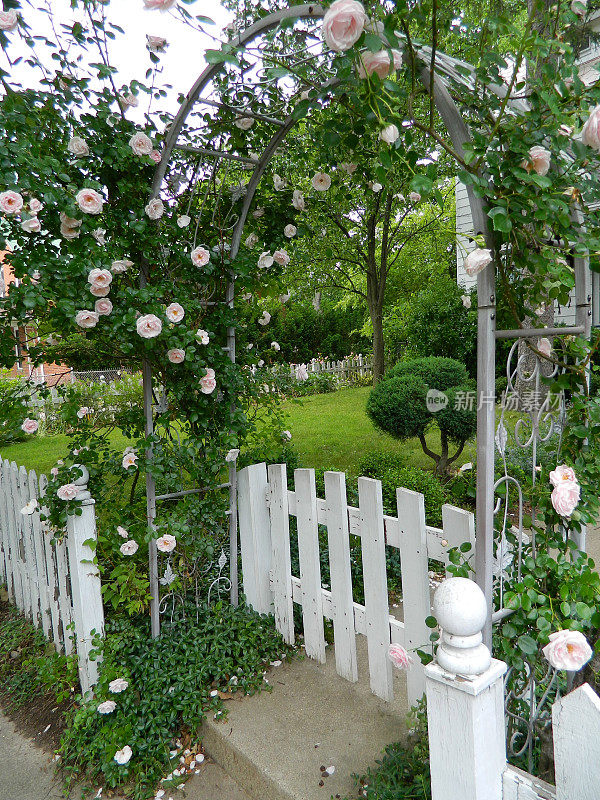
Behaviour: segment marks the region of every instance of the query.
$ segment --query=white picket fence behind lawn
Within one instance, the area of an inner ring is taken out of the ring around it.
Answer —
[[[304,642],[307,656],[325,662],[324,618],[333,621],[336,666],[338,674],[354,683],[357,679],[356,634],[367,636],[370,685],[373,693],[387,701],[393,700],[392,667],[388,653],[390,643],[402,644],[409,651],[428,648],[430,631],[425,622],[431,611],[428,558],[448,564],[449,550],[465,542],[475,543],[473,514],[449,505],[443,505],[443,530],[426,525],[423,495],[400,487],[397,492],[398,517],[384,515],[380,480],[359,477],[359,508],[348,506],[344,473],[325,472],[325,499],[317,498],[314,469],[299,469],[294,472],[295,490],[288,490],[286,466],[260,463],[243,468],[238,474],[239,525],[245,598],[259,613],[274,613],[277,628],[287,642],[294,642],[293,603],[302,607]],[[404,621],[389,613],[385,545],[400,549]],[[353,602],[349,535],[360,536],[365,604]],[[424,672],[418,656],[413,651],[414,665],[407,674],[409,703],[415,703],[424,694]],[[320,564],[318,525],[327,526],[331,589],[323,589]],[[290,516],[297,519],[300,576],[292,575],[290,551]]]
[[[314,374],[326,373],[336,375],[340,381],[352,381],[365,378],[372,376],[373,370],[373,360],[372,356],[355,355],[357,356],[350,356],[340,360],[326,359],[313,359],[305,364],[309,375]],[[290,368],[290,374],[295,378],[297,365],[291,363]]]
[[[87,491],[87,471],[73,482],[80,486],[81,516],[69,515],[65,535],[53,544],[47,522],[40,520],[40,510],[48,481],[45,475],[38,475],[4,459],[0,463],[0,583],[6,583],[10,601],[52,641],[57,651],[70,655],[75,640],[82,689],[85,693],[97,681],[97,662],[89,659],[94,630],[98,635],[103,635],[104,621],[98,569],[93,563],[94,551],[89,545],[96,537],[94,502]],[[31,500],[38,500],[38,506],[32,514],[21,512]]]

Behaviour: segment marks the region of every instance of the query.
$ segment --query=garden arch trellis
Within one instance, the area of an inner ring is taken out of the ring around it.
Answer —
[[[173,166],[177,151],[192,154],[217,169],[224,164],[236,163],[253,171],[246,185],[243,204],[231,228],[230,254],[233,261],[238,252],[244,228],[259,182],[278,148],[297,121],[293,112],[284,113],[281,119],[274,117],[269,106],[264,113],[252,104],[230,104],[211,98],[215,90],[214,82],[225,70],[224,62],[210,64],[201,74],[185,98],[167,133],[161,163],[156,167],[151,197],[158,197]],[[496,338],[521,339],[577,334],[589,335],[591,326],[590,278],[587,257],[576,257],[574,261],[576,280],[576,325],[568,328],[496,330],[495,270],[492,265],[478,274],[477,282],[478,314],[477,363],[477,495],[476,504],[477,536],[475,558],[476,578],[486,597],[489,612],[484,636],[491,643],[493,585],[494,529],[495,351]],[[418,47],[414,49],[421,64],[420,80],[433,97],[436,107],[447,129],[456,153],[461,155],[465,144],[470,140],[469,129],[447,87],[453,82],[468,89],[476,85],[475,69],[469,65],[439,52],[433,55],[429,47]],[[186,140],[186,126],[201,107],[219,109],[275,128],[260,156],[250,158],[227,150],[225,145],[198,147]],[[316,23],[326,12],[320,5],[304,4],[270,14],[235,36],[230,44],[242,49],[281,24],[291,22]],[[483,235],[487,246],[493,250],[494,244],[482,198],[469,187],[468,192],[475,235]],[[235,482],[230,479],[230,563],[233,601],[237,600],[237,533],[235,515]],[[157,636],[159,629],[159,600],[156,545],[150,546],[150,577],[152,601],[152,633]],[[143,369],[146,434],[153,434],[152,372],[147,361]],[[156,488],[152,476],[147,474],[147,513],[149,524],[153,526],[156,516]],[[318,79],[315,83],[322,90],[334,90],[341,82],[316,68]],[[230,273],[224,302],[233,305],[235,294],[235,274]],[[311,53],[309,46],[303,54],[280,54],[280,58],[318,60],[319,53]],[[235,328],[228,328],[226,350],[235,362]],[[507,104],[516,115],[526,109],[523,101],[510,98]],[[502,97],[506,95],[506,86],[487,85],[487,89]],[[254,85],[243,84],[247,94],[261,94],[258,80]],[[578,215],[574,214],[574,225],[581,223]],[[577,543],[583,548],[584,540]]]

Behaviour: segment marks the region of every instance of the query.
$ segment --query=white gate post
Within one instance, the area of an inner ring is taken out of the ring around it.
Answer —
[[[270,530],[270,518],[267,494],[269,487],[265,462],[248,466],[238,472],[238,503],[240,546],[242,561],[243,589],[247,603],[259,613],[268,614],[273,612],[273,596],[270,586],[270,577],[272,553]]]
[[[432,791],[432,800],[502,800],[502,776],[506,766],[503,677],[506,670],[506,663],[491,658],[488,648],[482,644],[482,632],[487,616],[485,597],[477,584],[466,578],[451,578],[444,581],[435,593],[433,611],[441,629],[441,638],[435,661],[425,668]]]
[[[95,503],[87,489],[89,474],[85,466],[77,465],[77,469],[82,471],[83,475],[72,482],[81,487],[77,499],[81,501],[81,515],[69,515],[67,519],[67,542],[72,598],[80,683],[84,697],[98,680],[98,660],[91,661],[89,655],[93,647],[92,640],[97,635],[104,636],[104,619],[99,571],[93,560],[95,556],[95,548],[88,542],[95,543],[97,538],[95,512]]]

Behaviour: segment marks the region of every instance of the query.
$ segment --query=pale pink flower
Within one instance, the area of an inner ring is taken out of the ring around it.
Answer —
[[[139,317],[136,322],[137,333],[143,338],[153,338],[158,336],[162,330],[162,322],[155,314],[147,314]]]
[[[311,181],[313,188],[318,191],[326,191],[330,188],[331,184],[331,177],[327,173],[321,172],[317,172],[313,177]],[[354,0],[337,0],[337,2],[354,2]]]
[[[210,254],[208,250],[201,246],[197,246],[199,247],[194,248],[190,254],[190,258],[195,266],[200,267],[204,266],[209,263],[210,258]]]
[[[358,76],[363,79],[375,73],[383,80],[392,72],[400,69],[402,62],[402,53],[397,49],[392,50],[393,60],[393,66],[390,58],[388,50],[383,49],[375,53],[368,51],[361,52],[359,57]]]
[[[175,549],[177,542],[175,537],[169,534],[164,534],[156,540],[156,545],[158,550],[162,552],[169,553]]]
[[[245,131],[249,130],[253,126],[255,121],[254,118],[248,117],[239,117],[234,121],[234,125],[239,129]]]
[[[127,259],[121,260],[116,260],[112,262],[111,266],[111,270],[114,274],[118,274],[126,272],[132,265],[133,267],[133,262]]]
[[[593,108],[582,130],[582,142],[586,145],[600,152],[600,105]]]
[[[472,305],[472,301],[470,296],[468,295],[462,295],[461,298],[462,303],[465,309],[470,309]]]
[[[412,658],[408,653],[404,647],[398,644],[390,644],[388,652],[390,660],[392,661],[393,665],[399,669],[409,669],[414,660]]]
[[[273,175],[273,181],[274,187],[276,191],[280,191],[284,189],[287,185],[287,181],[277,174]],[[256,216],[257,211],[254,215]],[[264,212],[264,208],[262,211]]]
[[[203,329],[198,329],[195,335],[197,340],[203,345],[208,345],[210,341],[210,337],[207,331]]]
[[[110,315],[113,309],[113,305],[111,301],[107,298],[100,298],[95,303],[95,312],[101,316],[106,315]]]
[[[492,255],[490,250],[478,247],[468,254],[464,262],[465,271],[469,277],[473,277],[483,270],[486,266],[492,262]]]
[[[107,269],[93,268],[89,273],[87,279],[91,286],[98,288],[104,288],[109,287],[113,279],[112,273]]]
[[[368,19],[362,4],[356,0],[335,0],[328,9],[323,19],[322,31],[324,40],[330,49],[339,52],[346,51],[352,47],[361,36]]]
[[[144,0],[145,9],[165,11],[171,8],[178,0]]]
[[[265,215],[265,210],[264,206],[259,208],[255,209],[252,213],[253,218],[258,219]],[[280,176],[275,176],[278,177]]]
[[[211,368],[205,368],[205,374],[200,380],[201,393],[205,394],[211,394],[215,390],[216,386],[215,371]]]
[[[553,490],[551,496],[551,502],[556,512],[561,516],[566,517],[570,517],[580,501],[580,487],[578,483],[573,481],[564,480],[557,484]]]
[[[146,156],[150,155],[153,149],[153,144],[150,138],[145,133],[138,131],[129,139],[129,145],[136,156]]]
[[[177,223],[178,227],[183,228],[184,228],[188,227],[191,221],[191,219],[189,215],[180,215],[177,219]]]
[[[117,526],[117,533],[123,538],[128,540],[129,536],[128,532],[125,528],[121,526]]]
[[[146,35],[147,47],[150,52],[163,52],[168,45],[167,39],[163,37],[150,35]]]
[[[96,326],[99,320],[99,316],[96,311],[82,310],[78,311],[75,317],[75,321],[78,326],[85,329],[92,328]]]
[[[258,323],[262,326],[266,326],[270,321],[271,320],[271,316],[269,312],[265,311],[263,311],[262,316],[258,319]]]
[[[274,258],[269,251],[264,251],[260,256],[257,263],[258,267],[262,269],[271,267],[274,262]]]
[[[340,168],[344,171],[349,175],[351,175],[355,172],[358,167],[358,165],[354,163],[344,162],[340,164]]]
[[[9,32],[13,30],[17,27],[18,21],[18,12],[14,9],[7,10],[0,10],[0,30],[5,32]]]
[[[99,228],[92,231],[92,235],[98,244],[102,245],[106,245],[106,239],[105,235],[106,233],[106,229]]]
[[[246,238],[245,242],[245,246],[251,249],[258,243],[259,239],[257,234],[256,233],[252,233]]]
[[[137,466],[138,455],[133,451],[125,452],[125,453],[122,459],[122,466],[124,469],[128,469],[133,466]]]
[[[411,203],[415,204],[419,203],[421,199],[421,195],[417,192],[411,192],[409,195],[409,199]]]
[[[126,93],[128,94],[123,95],[118,98],[118,102],[122,110],[125,111],[130,107],[136,107],[139,105],[139,101],[137,97],[131,93]]]
[[[290,257],[285,250],[281,249],[282,250],[276,250],[273,255],[273,258],[276,263],[282,266],[286,266],[290,261]]]
[[[570,467],[564,464],[558,466],[552,471],[549,474],[549,479],[553,486],[555,487],[564,481],[568,481],[578,483],[574,470]]]
[[[75,499],[80,492],[82,488],[72,483],[68,483],[70,484],[65,484],[59,487],[56,494],[57,494],[58,498],[64,501],[69,501]]]
[[[375,193],[379,193],[383,188],[382,184],[378,182],[374,182],[370,184],[370,186],[371,190]],[[325,233],[322,234],[325,235]]]
[[[578,671],[592,658],[593,652],[586,638],[579,630],[560,630],[549,635],[549,642],[542,650],[545,657],[553,668],[560,670]]]
[[[167,351],[167,356],[169,361],[174,364],[178,364],[182,363],[185,359],[185,350],[178,348],[172,348]]]
[[[39,220],[36,216],[33,216],[27,219],[26,219],[21,222],[21,227],[24,232],[31,233],[35,233],[40,232],[41,228],[41,224]]]
[[[145,207],[145,212],[149,219],[154,220],[160,219],[164,213],[164,204],[160,198],[155,198],[150,201]]]
[[[379,131],[379,139],[384,142],[391,145],[398,139],[399,135],[399,131],[398,127],[394,124],[390,124],[385,127]]]
[[[37,215],[44,207],[43,203],[39,199],[35,198],[31,198],[28,205],[30,211],[33,215]]]
[[[110,682],[108,688],[110,692],[115,693],[120,693],[126,690],[129,684],[127,680],[122,678],[117,678]]]
[[[110,292],[110,287],[108,286],[102,287],[104,286],[91,286],[90,289],[91,294],[99,298],[103,298],[107,297]]]
[[[82,212],[94,215],[102,214],[104,199],[96,190],[90,188],[84,188],[77,193],[75,199]]]
[[[78,157],[83,157],[89,155],[89,147],[86,142],[82,137],[76,136],[72,136],[68,143],[67,148],[68,152]]]
[[[98,705],[97,709],[100,714],[108,714],[112,713],[116,709],[116,705],[115,701],[108,700],[103,702]]]
[[[308,370],[306,364],[301,364],[296,366],[295,371],[295,375],[296,379],[300,381],[304,381],[308,380]]]
[[[271,348],[275,350],[276,351],[280,351],[281,349],[281,348],[278,342],[274,341],[272,341],[271,344]]]
[[[128,556],[132,555],[136,553],[139,547],[138,543],[134,540],[129,540],[125,542],[119,547],[120,551],[123,555]]]
[[[57,468],[59,467],[52,467],[50,471],[52,477],[54,478],[58,476],[59,469]]]
[[[552,353],[552,345],[549,339],[545,337],[539,339],[537,344],[537,348],[544,356],[550,357]]]
[[[121,765],[126,765],[130,760],[132,756],[132,750],[129,745],[125,745],[122,749],[117,751],[114,756],[114,760]],[[151,2],[151,0],[145,0],[145,2]]]
[[[548,173],[550,167],[551,155],[550,151],[540,146],[535,146],[529,149],[529,159],[525,160],[520,166],[524,167],[529,173],[532,169],[537,175],[544,176]]]
[[[182,306],[179,303],[175,302],[168,305],[165,312],[167,317],[171,322],[176,323],[181,321],[184,317],[185,312]]]
[[[61,224],[60,229],[61,235],[66,239],[71,240],[79,237],[80,233],[80,228],[83,221],[68,217],[63,211],[60,215]]]
[[[37,421],[33,419],[29,418],[25,418],[21,426],[23,431],[28,434],[32,434],[37,431],[39,426]]]
[[[12,190],[8,190],[0,193],[0,209],[4,214],[11,215],[19,213],[23,207],[23,197],[17,192]]]
[[[90,413],[90,409],[86,406],[82,406],[76,411],[78,419],[82,419]]]
[[[157,150],[155,149],[154,148],[150,154],[150,158],[154,161],[154,163],[158,164],[160,163],[162,159],[162,154]]]
[[[284,231],[284,235],[288,238],[292,238],[296,235],[297,231],[297,227],[292,224],[289,224],[285,226]]]

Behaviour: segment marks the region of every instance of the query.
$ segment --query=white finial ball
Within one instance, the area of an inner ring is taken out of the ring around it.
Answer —
[[[87,468],[84,465],[78,464],[72,468],[81,471],[82,475],[76,478],[71,481],[77,486],[87,486],[89,479],[89,473]]]
[[[461,577],[454,577],[445,580],[435,592],[433,604],[433,613],[440,627],[447,633],[458,636],[472,636],[482,631],[487,617],[487,607],[484,594],[478,585],[472,580]]]

